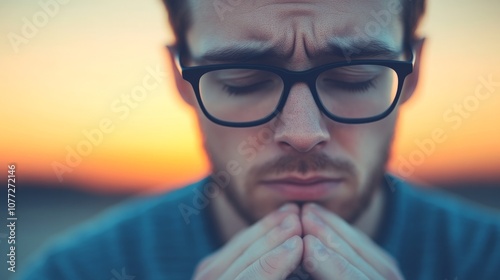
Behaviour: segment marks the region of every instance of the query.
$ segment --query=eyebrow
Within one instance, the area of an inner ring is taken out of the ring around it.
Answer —
[[[271,47],[273,46],[257,43],[244,43],[242,44],[216,48],[206,51],[203,55],[199,56],[193,56],[192,60],[197,63],[215,62],[222,63],[237,62],[257,60],[264,59],[270,57],[275,57],[279,56],[276,50]]]
[[[399,50],[391,47],[383,41],[378,40],[364,41],[356,41],[352,42],[346,41],[339,39],[335,38],[327,42],[331,53],[338,57],[343,57],[347,59],[356,59],[367,58],[382,57],[386,59],[394,59],[401,55],[404,51],[400,49]]]
[[[255,61],[265,61],[268,59],[285,58],[285,55],[274,46],[258,42],[253,43],[244,43],[237,45],[215,48],[207,51],[203,54],[199,56],[195,56],[191,59],[197,64],[212,63],[229,63]],[[386,43],[380,40],[364,41],[351,41],[334,38],[327,43],[327,48],[314,53],[314,57],[327,56],[340,59],[351,60],[366,58],[373,58],[378,57],[386,59],[394,59],[401,55],[403,51],[392,48]]]

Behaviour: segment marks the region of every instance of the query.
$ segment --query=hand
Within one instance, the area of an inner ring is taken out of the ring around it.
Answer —
[[[271,213],[255,224],[239,233],[218,251],[204,259],[198,266],[193,279],[283,279],[291,273],[299,264],[301,260],[303,251],[302,228],[299,218],[299,208],[293,204],[288,204],[277,210]]]
[[[403,279],[403,278],[397,267],[396,262],[384,251],[380,248],[368,237],[358,230],[354,228],[339,217],[333,213],[317,205],[311,204],[307,204],[302,209],[301,217],[304,233],[304,254],[302,264],[305,270],[313,276],[315,280],[326,279]]]

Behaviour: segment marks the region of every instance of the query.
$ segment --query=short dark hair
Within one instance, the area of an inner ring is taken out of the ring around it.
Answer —
[[[191,14],[189,10],[189,0],[162,0],[167,10],[169,17],[169,21],[176,40],[176,44],[178,48],[183,48],[187,47],[186,40],[186,32],[191,23]],[[403,9],[402,16],[404,24],[404,42],[407,44],[413,44],[418,38],[416,32],[422,17],[423,17],[425,10],[425,0],[401,0],[403,3]]]

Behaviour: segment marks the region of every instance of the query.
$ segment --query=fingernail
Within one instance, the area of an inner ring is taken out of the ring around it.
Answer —
[[[279,208],[280,213],[281,212],[284,212],[290,210],[291,210],[292,204],[288,203],[284,205]]]
[[[315,250],[315,255],[318,260],[325,260],[329,253],[326,246],[317,238],[316,239],[313,245]]]
[[[293,227],[294,223],[293,216],[290,215],[288,216],[281,222],[280,227],[283,229],[288,229]]]
[[[282,245],[283,247],[287,249],[292,250],[296,248],[298,243],[298,238],[295,237],[297,236],[294,236],[285,241]]]
[[[324,224],[324,223],[315,213],[311,212],[310,212],[306,215],[308,215],[308,218],[317,224],[323,226]]]
[[[320,206],[318,204],[314,203],[311,203],[309,204],[312,209],[321,210]]]

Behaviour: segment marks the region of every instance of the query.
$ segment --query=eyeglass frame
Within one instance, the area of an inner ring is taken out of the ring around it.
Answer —
[[[274,66],[262,64],[235,63],[225,64],[216,64],[196,66],[185,66],[182,62],[182,51],[176,51],[176,64],[182,75],[183,79],[190,83],[193,89],[200,108],[206,117],[211,121],[222,126],[243,128],[256,126],[264,124],[270,121],[280,114],[285,105],[293,85],[301,82],[307,84],[315,102],[322,113],[332,120],[340,123],[349,124],[363,124],[378,121],[388,116],[395,108],[400,98],[404,82],[407,76],[413,72],[415,61],[415,55],[412,47],[408,44],[406,48],[411,57],[406,61],[377,59],[371,59],[344,61],[325,64],[305,70],[300,71],[296,71]],[[267,116],[254,121],[244,122],[232,122],[221,120],[211,115],[206,108],[202,100],[199,86],[201,77],[209,72],[228,69],[242,69],[261,70],[270,72],[280,77],[283,82],[283,90],[274,111]],[[318,77],[324,72],[331,69],[354,65],[374,65],[387,67],[393,69],[396,73],[398,77],[398,83],[397,92],[391,105],[383,112],[375,116],[362,118],[346,118],[337,116],[329,112],[324,106],[320,99],[317,89],[316,82]],[[166,46],[172,51],[177,49],[172,46]]]

